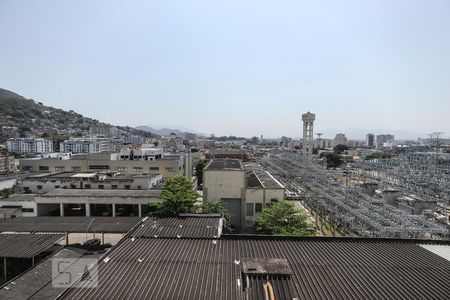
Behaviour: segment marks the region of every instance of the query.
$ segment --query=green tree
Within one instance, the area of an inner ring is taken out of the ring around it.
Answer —
[[[224,202],[222,201],[204,201],[199,207],[199,213],[208,214],[222,214],[227,221],[229,220],[231,216],[229,212],[224,206]]]
[[[271,204],[273,205],[265,208],[262,212],[257,221],[258,230],[265,234],[284,235],[292,235],[307,236],[311,235],[310,227],[307,222],[307,218],[303,211],[295,209],[292,203],[285,200]]]
[[[334,147],[334,151],[338,153],[342,153],[347,150],[348,150],[348,146],[341,144],[339,144]]]
[[[322,152],[320,156],[320,157],[324,157],[326,160],[327,168],[335,168],[339,167],[342,163],[342,161],[339,154],[332,152]]]
[[[207,159],[202,159],[197,162],[195,167],[196,171],[197,181],[198,179],[198,185],[201,185],[203,182],[203,170],[206,165],[207,165],[208,161]]]
[[[248,141],[252,144],[258,144],[259,142],[259,138],[255,136],[253,137]]]
[[[194,213],[196,209],[195,207],[195,203],[198,196],[197,192],[193,190],[192,183],[182,175],[178,175],[167,179],[167,180],[160,197],[164,200],[159,206],[160,210],[162,214],[167,215],[175,216],[181,213]]]

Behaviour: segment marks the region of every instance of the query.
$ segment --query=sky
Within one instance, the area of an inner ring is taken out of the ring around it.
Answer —
[[[74,110],[86,116],[117,125],[133,126],[165,124],[183,126],[206,134],[273,137],[301,135],[301,114],[310,111],[316,114],[315,130],[332,134],[342,131],[351,136],[353,130],[397,130],[424,134],[437,131],[450,135],[450,0],[380,0],[276,1],[252,0],[200,1],[182,0],[178,1],[48,0],[0,0],[0,87],[58,108]]]

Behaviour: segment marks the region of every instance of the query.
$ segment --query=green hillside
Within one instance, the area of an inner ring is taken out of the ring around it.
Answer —
[[[94,119],[85,117],[73,111],[67,111],[43,105],[42,103],[31,99],[27,99],[11,91],[0,88],[0,142],[4,142],[8,137],[41,136],[45,137],[61,135],[66,136],[81,136],[87,133],[90,126],[113,126],[113,125],[102,123]],[[149,137],[153,136],[151,134],[127,127],[117,127],[128,133]],[[5,127],[18,127],[17,131],[11,132],[11,130],[1,130]]]

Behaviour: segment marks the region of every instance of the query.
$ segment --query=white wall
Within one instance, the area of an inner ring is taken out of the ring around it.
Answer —
[[[205,200],[211,201],[212,200],[220,200],[223,198],[230,198],[241,199],[244,186],[245,182],[244,175],[244,171],[226,171],[222,170],[218,171],[210,170],[204,170],[204,190]]]

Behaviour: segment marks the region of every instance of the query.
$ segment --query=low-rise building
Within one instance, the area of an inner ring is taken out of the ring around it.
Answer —
[[[15,173],[16,168],[15,164],[15,160],[14,156],[0,155],[0,175],[7,174]]]
[[[178,155],[152,160],[148,160],[120,159],[119,154],[100,153],[102,154],[74,155],[68,160],[52,159],[21,159],[19,162],[19,169],[23,171],[36,172],[73,172],[78,173],[85,172],[112,171],[117,171],[124,174],[161,174],[163,178],[172,177],[179,174],[188,176],[193,172],[185,169],[186,155]]]
[[[37,208],[35,200],[34,201],[35,195],[33,194],[28,194],[18,193],[20,194],[15,194],[8,197],[0,199],[0,208],[13,208],[20,210],[20,214],[15,214],[15,218],[20,216],[25,217],[37,217]]]
[[[206,158],[209,159],[238,159],[245,162],[249,160],[249,154],[245,150],[225,149],[216,149],[210,151],[206,153]]]
[[[38,216],[109,216],[113,217],[120,216],[145,216],[150,210],[149,203],[156,203],[161,201],[160,196],[161,190],[157,189],[145,190],[130,190],[78,189],[58,189],[45,194],[35,196]]]
[[[118,189],[131,190],[147,190],[153,188],[162,182],[162,177],[160,174],[138,175],[124,175],[117,172],[101,172],[83,173],[62,172],[58,173],[45,173],[29,176],[20,180],[20,184],[22,188],[26,193],[43,194],[60,188],[69,189],[110,189],[114,190]]]
[[[7,140],[7,146],[8,152],[15,153],[29,154],[33,154],[46,153],[53,152],[53,143],[52,141],[40,138],[36,139],[28,138],[12,138]]]
[[[204,185],[203,192],[205,201],[222,200],[225,206],[229,211],[231,215],[231,224],[238,228],[251,227],[254,223],[264,207],[271,205],[273,200],[284,200],[285,188],[269,173],[256,164],[250,163],[243,165],[240,160],[230,159],[224,159],[220,160],[214,159],[204,168]]]

